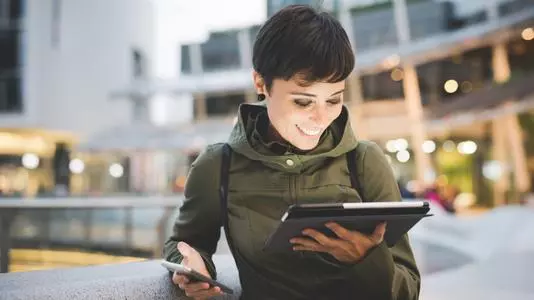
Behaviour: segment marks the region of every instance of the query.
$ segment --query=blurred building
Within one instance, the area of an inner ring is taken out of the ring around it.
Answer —
[[[322,6],[338,17],[346,29],[355,47],[357,58],[356,72],[350,80],[346,100],[353,111],[353,124],[359,136],[377,141],[388,151],[399,178],[430,182],[443,173],[466,190],[486,199],[494,198],[498,203],[506,200],[512,190],[523,193],[530,191],[530,173],[534,166],[527,168],[527,153],[518,116],[523,116],[532,109],[534,99],[531,85],[533,48],[534,4],[529,0],[463,1],[398,0],[390,1],[324,0]],[[251,49],[261,21],[256,25],[210,32],[209,38],[205,41],[181,45],[179,80],[159,80],[147,82],[144,91],[135,85],[125,88],[129,95],[139,95],[143,91],[172,94],[178,97],[189,95],[195,120],[212,120],[212,133],[228,127],[215,125],[219,119],[233,119],[240,103],[256,101],[251,79]],[[285,5],[302,1],[274,1],[267,1],[267,15]],[[213,140],[199,138],[198,149]],[[93,142],[88,149],[99,149]],[[502,129],[511,133],[501,134]],[[303,1],[313,4],[317,1]]]
[[[266,1],[267,9],[267,16],[271,16],[282,8],[286,6],[294,4],[309,5],[315,5],[323,1],[309,0],[268,0]]]
[[[112,101],[112,91],[127,84],[135,78],[148,78],[151,72],[151,62],[153,54],[153,16],[151,0],[71,0],[67,1],[55,0],[0,0],[0,43],[1,47],[0,82],[0,189],[4,194],[19,193],[32,195],[40,190],[53,189],[58,178],[62,188],[69,188],[69,164],[72,145],[104,129],[131,122],[132,105],[121,101]],[[83,169],[83,165],[76,159],[73,170]]]
[[[52,136],[54,141],[77,145],[65,161],[70,161],[70,173],[80,192],[158,192],[181,191],[189,164],[206,144],[224,140],[231,130],[237,109],[241,103],[256,101],[251,78],[252,44],[264,18],[288,4],[320,5],[338,17],[347,31],[356,51],[357,65],[344,98],[352,111],[354,129],[361,138],[374,140],[384,147],[400,180],[430,181],[444,178],[481,198],[502,202],[515,192],[530,192],[533,164],[529,163],[527,131],[534,100],[531,83],[533,71],[534,7],[530,0],[495,0],[491,1],[371,0],[268,0],[263,11],[255,10],[256,17],[229,25],[216,20],[219,4],[201,1],[193,5],[170,1],[160,7],[149,0],[99,2],[46,0],[21,6],[17,17],[26,25],[10,32],[21,37],[17,45],[20,58],[9,78],[11,86],[0,109],[10,110],[0,122],[11,138],[16,130],[19,145],[32,145],[19,137],[28,132],[41,138]],[[18,150],[14,161],[23,162],[21,154],[27,153],[25,161],[35,164],[35,150]],[[99,22],[89,22],[99,15]]]

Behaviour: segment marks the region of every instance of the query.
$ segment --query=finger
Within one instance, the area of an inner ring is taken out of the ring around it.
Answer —
[[[318,249],[322,248],[322,245],[313,240],[306,238],[294,238],[289,241],[293,244],[294,247],[304,247],[310,249]]]
[[[307,229],[302,232],[303,234],[312,238],[317,242],[322,245],[329,247],[334,246],[335,242],[336,241],[319,232],[315,230],[311,229]]]
[[[184,258],[188,257],[190,256],[192,252],[192,248],[187,243],[183,242],[178,242],[177,247],[178,250]]]
[[[387,223],[385,222],[378,224],[371,236],[371,239],[376,243],[374,244],[378,244],[382,242],[386,231]]]
[[[191,293],[191,295],[190,295],[186,293],[187,296],[192,297],[196,299],[209,299],[209,298],[223,294],[223,293],[219,287],[213,287],[208,289],[196,292]]]
[[[183,288],[186,293],[193,293],[201,291],[207,290],[210,288],[210,284],[203,282],[194,282],[196,283],[191,283],[185,284]]]
[[[189,280],[186,276],[180,275],[175,272],[173,274],[172,280],[174,284],[179,285],[187,284],[189,281]]]
[[[314,252],[318,252],[329,253],[329,250],[323,247],[312,247],[300,245],[295,245],[293,248],[294,251],[303,251]]]
[[[327,223],[325,226],[331,230],[341,239],[349,241],[353,241],[356,237],[355,232],[350,231],[336,223],[332,222],[331,223]]]

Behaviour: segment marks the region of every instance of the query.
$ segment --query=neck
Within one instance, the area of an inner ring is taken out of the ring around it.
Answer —
[[[276,142],[280,144],[284,145],[287,147],[287,151],[297,154],[305,154],[312,150],[302,150],[296,147],[282,137],[279,133],[274,127],[270,121],[268,126],[266,135],[267,141],[272,142]]]
[[[276,142],[284,144],[289,144],[279,133],[273,126],[271,122],[269,122],[267,129],[266,137],[269,142]]]

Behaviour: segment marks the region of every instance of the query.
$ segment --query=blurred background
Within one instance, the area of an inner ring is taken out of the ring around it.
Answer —
[[[141,260],[160,256],[162,240],[167,237],[180,202],[189,165],[207,144],[224,141],[233,126],[239,104],[257,101],[251,78],[251,50],[259,27],[270,15],[288,4],[312,4],[334,14],[345,28],[356,51],[356,70],[349,80],[345,100],[352,114],[354,129],[360,138],[373,140],[382,146],[396,175],[404,199],[430,199],[436,215],[413,230],[414,247],[426,274],[456,268],[490,256],[490,241],[502,250],[534,254],[534,215],[533,179],[534,165],[534,1],[530,0],[225,0],[0,0],[0,261],[3,273]],[[498,239],[515,235],[514,224],[521,224],[521,236],[513,243]],[[228,251],[223,244],[218,251]]]

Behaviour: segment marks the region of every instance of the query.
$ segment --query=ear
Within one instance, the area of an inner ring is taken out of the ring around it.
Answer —
[[[254,71],[253,70],[252,75],[254,84],[254,88],[257,94],[262,94],[266,95],[267,93],[265,83],[262,77],[258,72]]]

